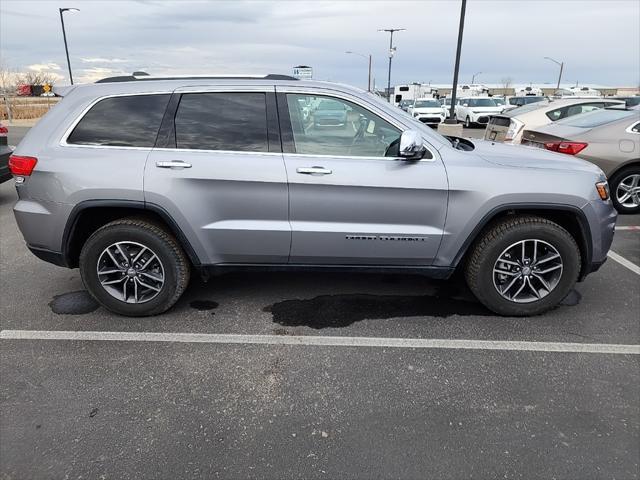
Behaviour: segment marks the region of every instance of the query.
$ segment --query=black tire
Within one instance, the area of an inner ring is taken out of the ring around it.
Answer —
[[[621,181],[628,177],[630,175],[640,175],[640,166],[634,165],[623,169],[616,173],[609,179],[611,199],[617,211],[622,214],[635,214],[640,213],[640,205],[635,207],[624,207],[618,200],[617,191]]]
[[[481,235],[472,248],[466,262],[465,273],[467,284],[479,301],[492,311],[500,315],[511,316],[528,316],[541,314],[554,307],[565,298],[575,285],[579,275],[581,262],[581,254],[575,240],[564,228],[544,218],[533,216],[514,216],[499,221],[491,226]],[[556,286],[546,296],[528,303],[518,303],[504,298],[498,291],[494,283],[494,265],[505,249],[517,242],[528,239],[542,240],[553,246],[560,255],[563,265],[561,275]]]
[[[190,263],[176,239],[161,226],[143,219],[127,218],[114,221],[105,225],[93,233],[83,246],[79,261],[80,272],[84,285],[89,292],[102,306],[117,314],[136,317],[156,315],[164,312],[173,306],[187,287],[190,276]],[[128,303],[112,296],[99,281],[97,270],[99,258],[107,247],[117,242],[136,242],[152,250],[161,261],[164,269],[164,282],[156,296],[143,303]]]
[[[465,128],[471,128],[472,124],[469,116],[467,116],[464,123]]]

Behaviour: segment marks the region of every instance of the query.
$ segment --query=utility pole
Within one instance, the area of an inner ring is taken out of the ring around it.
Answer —
[[[69,55],[66,34],[63,13],[67,11],[72,12],[77,12],[80,10],[76,8],[59,8],[59,12],[62,28],[64,43],[65,47],[66,57],[68,67],[70,82],[71,85],[73,85],[73,80],[71,68]]]
[[[481,74],[482,74],[482,72],[478,72],[474,74],[473,73],[472,80],[471,84],[475,84],[475,78]]]
[[[458,121],[453,119],[454,115],[459,70],[461,51],[465,16],[466,6],[466,0],[462,0],[460,17],[458,37],[454,74],[452,90],[452,96],[449,117],[444,121],[449,124],[454,124]]]
[[[379,29],[378,31],[390,32],[389,54],[388,73],[388,82],[387,87],[388,95],[388,99],[391,104],[392,101],[392,97],[390,89],[391,83],[391,73],[392,59],[394,55],[396,50],[393,46],[393,36],[394,32],[407,30],[403,28],[392,28],[388,29]]]
[[[562,78],[564,62],[559,62],[556,60],[552,58],[548,57],[545,57],[543,58],[551,61],[557,64],[560,68],[558,80],[557,85],[557,90],[561,89],[560,88],[561,78]]]
[[[372,91],[372,56],[371,54],[367,55],[352,51],[347,51],[344,53],[349,54],[353,54],[362,57],[366,59],[368,58],[368,82],[367,87],[368,85],[367,91],[370,92]]]

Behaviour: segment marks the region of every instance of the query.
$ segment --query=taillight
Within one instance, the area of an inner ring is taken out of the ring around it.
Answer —
[[[576,155],[581,151],[588,146],[588,143],[580,142],[549,142],[545,144],[545,149],[552,151],[572,155]]]
[[[10,155],[8,164],[11,173],[16,176],[30,176],[37,162],[37,158],[28,156]]]
[[[8,135],[8,128],[4,126],[0,125],[0,137],[4,137]]]

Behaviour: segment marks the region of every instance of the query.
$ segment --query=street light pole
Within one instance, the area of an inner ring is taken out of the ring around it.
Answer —
[[[394,32],[399,31],[403,31],[407,29],[401,28],[391,28],[389,29],[379,29],[378,31],[390,32],[389,56],[388,71],[388,82],[387,89],[389,97],[389,101],[391,104],[392,100],[390,88],[391,80],[391,73],[392,59],[396,50],[393,46],[393,36]]]
[[[475,77],[480,75],[481,73],[482,75],[482,72],[478,72],[474,74],[473,73],[472,80],[471,84],[473,84],[471,85],[475,84]]]
[[[462,0],[460,17],[458,38],[457,47],[452,90],[452,96],[449,117],[444,121],[450,125],[458,122],[453,119],[454,115],[458,78],[460,59],[462,42],[466,7],[466,0]]]
[[[557,85],[557,89],[555,90],[560,90],[560,85],[563,72],[564,62],[559,62],[556,60],[550,57],[545,57],[543,58],[551,61],[557,64],[560,68],[558,80]]]
[[[371,83],[372,65],[372,56],[371,54],[367,55],[352,51],[347,51],[344,53],[348,54],[352,54],[368,59],[368,76],[367,91],[371,93],[371,87],[372,87]]]
[[[59,8],[59,12],[62,28],[64,43],[65,47],[66,57],[69,72],[70,84],[73,85],[73,80],[68,49],[66,34],[64,21],[63,14],[66,11],[73,12],[77,12],[80,10],[76,8]]]

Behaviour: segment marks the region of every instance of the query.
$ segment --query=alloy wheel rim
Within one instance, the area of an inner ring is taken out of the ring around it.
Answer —
[[[97,266],[98,279],[105,291],[115,298],[126,303],[140,304],[148,302],[157,296],[162,289],[165,279],[164,267],[156,253],[148,247],[136,242],[124,241],[114,243],[105,248],[98,259]]]
[[[498,258],[493,267],[493,283],[497,291],[503,298],[516,303],[529,303],[537,301],[549,295],[557,286],[562,276],[563,268],[562,258],[557,249],[547,242],[537,239],[526,239],[515,243],[506,248]]]
[[[620,205],[626,208],[634,208],[640,206],[640,174],[631,174],[622,179],[619,183],[616,189],[616,199]]]

